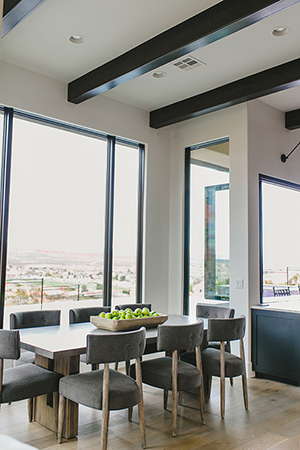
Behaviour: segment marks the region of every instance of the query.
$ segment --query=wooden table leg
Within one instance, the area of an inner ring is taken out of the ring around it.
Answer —
[[[44,395],[36,398],[34,413],[34,420],[49,429],[55,432],[57,425],[56,423],[58,411],[54,411],[54,407],[58,407],[53,400],[53,395]],[[35,359],[35,363],[40,366],[64,375],[74,374],[79,372],[79,355],[70,357],[60,358],[53,360],[44,357],[36,354]],[[71,401],[67,400],[66,404],[65,421],[63,435],[67,440],[78,435],[78,404]]]
[[[78,404],[67,399],[66,398],[65,416],[63,432],[63,436],[67,439],[70,439],[77,436],[78,432]],[[79,355],[66,358],[61,358],[54,360],[54,371],[62,374],[67,375],[74,374],[79,372]]]

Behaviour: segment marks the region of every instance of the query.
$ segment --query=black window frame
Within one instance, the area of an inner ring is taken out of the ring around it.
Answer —
[[[114,198],[115,152],[116,143],[138,149],[139,153],[138,191],[137,234],[136,275],[136,302],[141,303],[143,299],[143,239],[144,217],[145,175],[145,145],[131,140],[107,134],[99,131],[49,118],[31,113],[16,109],[10,108],[0,105],[0,111],[3,111],[4,118],[3,123],[2,153],[0,187],[0,233],[1,238],[0,245],[0,329],[3,329],[3,324],[5,301],[6,267],[7,257],[8,229],[11,172],[11,160],[13,148],[12,140],[13,136],[13,121],[14,117],[75,133],[107,141],[106,194],[104,244],[104,268],[103,291],[103,306],[111,306],[112,294],[112,276],[113,242]]]
[[[263,174],[259,173],[259,254],[260,276],[260,304],[267,304],[263,302],[263,225],[262,190],[262,183],[266,183],[274,185],[280,187],[291,189],[300,192],[300,184],[281,179]]]
[[[194,162],[191,156],[191,152],[198,149],[205,148],[228,142],[229,142],[229,137],[223,137],[225,138],[216,139],[212,141],[205,142],[191,146],[185,148],[184,183],[184,237],[183,244],[184,248],[183,255],[183,267],[184,271],[183,282],[183,315],[189,315],[189,301],[190,263],[190,206],[191,184],[191,164]],[[210,163],[198,162],[198,164],[211,168],[215,168],[224,171],[229,172],[229,169],[218,166]]]

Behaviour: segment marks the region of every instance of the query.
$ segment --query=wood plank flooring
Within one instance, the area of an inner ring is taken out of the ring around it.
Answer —
[[[178,437],[172,437],[171,393],[169,395],[169,404],[168,411],[163,410],[163,391],[144,385],[147,449],[158,450],[181,449],[194,450],[198,449],[205,450],[300,450],[300,388],[276,382],[252,378],[248,380],[249,398],[249,411],[244,410],[241,377],[234,379],[234,386],[230,387],[228,378],[226,383],[225,420],[220,418],[219,379],[213,378],[211,399],[206,403],[206,425],[201,425],[198,398],[191,394],[183,394],[183,406],[178,406]],[[79,413],[79,431],[78,438],[58,444],[55,438],[54,433],[35,423],[27,423],[27,403],[22,401],[11,405],[2,405],[0,412],[0,433],[6,434],[42,450],[94,450],[100,447],[101,425],[101,411],[96,411],[80,406]],[[133,422],[127,421],[127,411],[112,411],[110,417],[108,440],[108,448],[115,450],[133,450],[141,448],[140,434],[137,407],[134,407]]]

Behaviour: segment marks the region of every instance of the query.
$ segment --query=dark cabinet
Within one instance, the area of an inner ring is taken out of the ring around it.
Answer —
[[[291,384],[300,385],[300,314],[286,311],[262,309],[265,307],[251,309],[252,355],[251,353],[252,367],[253,371],[255,371],[257,376],[272,379],[276,379]]]

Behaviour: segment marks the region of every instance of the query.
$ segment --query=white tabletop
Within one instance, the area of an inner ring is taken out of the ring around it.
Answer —
[[[93,324],[89,322],[75,324],[55,326],[20,329],[21,348],[27,350],[35,352],[35,353],[50,359],[73,356],[86,353],[86,336],[91,333],[102,334],[113,333],[110,331],[96,328]],[[170,314],[165,324],[185,324],[197,322],[197,319],[182,315],[176,315]],[[147,343],[155,343],[157,335],[157,327],[153,328],[147,328],[146,337]]]

